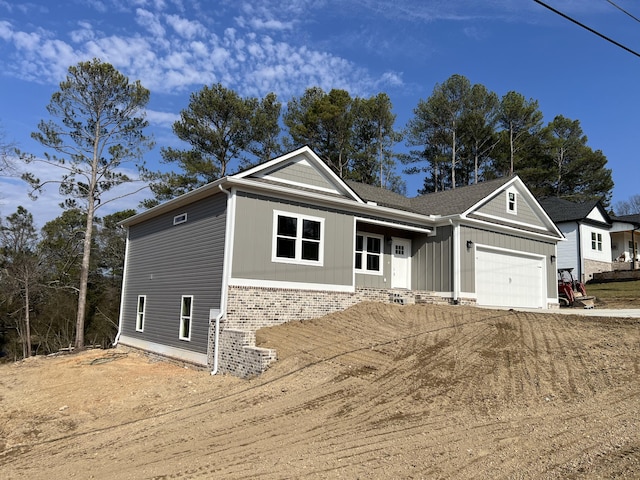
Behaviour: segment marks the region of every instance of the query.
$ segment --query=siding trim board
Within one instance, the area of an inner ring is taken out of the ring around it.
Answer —
[[[260,280],[244,278],[237,278],[231,277],[228,282],[229,286],[244,287],[269,288],[292,289],[318,291],[316,290],[335,292],[353,292],[355,288],[353,285],[343,285],[327,284],[300,282],[295,282],[271,280]]]
[[[164,344],[145,340],[124,335],[122,335],[119,340],[119,344],[138,349],[143,351],[160,355],[201,366],[208,366],[208,355],[205,353],[200,353],[174,347],[168,346]]]
[[[492,220],[496,220],[505,222],[530,229],[542,231],[546,232],[549,230],[545,227],[515,220],[510,220],[505,218],[490,214],[482,212],[474,212],[473,215],[475,216],[484,217]]]

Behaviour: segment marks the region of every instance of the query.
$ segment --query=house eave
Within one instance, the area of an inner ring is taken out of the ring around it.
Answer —
[[[533,231],[525,230],[515,227],[485,221],[478,219],[473,219],[463,216],[457,216],[461,224],[471,226],[478,226],[484,228],[489,228],[495,231],[501,231],[510,234],[515,234],[526,237],[555,242],[567,241],[560,231],[558,235],[554,235],[550,233],[535,232]]]
[[[358,213],[364,213],[369,215],[402,221],[419,225],[423,227],[430,227],[434,225],[433,217],[383,206],[356,202],[350,199],[337,197],[333,197],[314,192],[297,190],[289,187],[270,184],[258,183],[254,182],[249,179],[240,179],[232,177],[228,179],[228,184],[235,187],[240,191],[259,194],[271,193],[281,198],[285,198],[293,200],[299,200],[304,199],[312,202],[316,205],[322,205],[334,207],[341,207],[349,212]]]
[[[221,191],[219,187],[224,187],[229,177],[222,178],[195,189],[180,196],[167,201],[119,222],[119,225],[127,227],[137,224],[161,214],[215,194]]]

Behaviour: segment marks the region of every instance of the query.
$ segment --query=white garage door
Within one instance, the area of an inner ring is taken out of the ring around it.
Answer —
[[[477,248],[475,269],[476,275],[476,282],[477,304],[487,306],[524,307],[539,308],[545,307],[546,299],[546,290],[544,284],[544,278],[543,259],[505,252],[499,252]]]

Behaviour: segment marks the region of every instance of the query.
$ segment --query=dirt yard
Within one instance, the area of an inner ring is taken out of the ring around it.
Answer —
[[[259,332],[260,344],[278,349],[279,360],[266,374],[248,381],[185,368],[116,349],[52,358],[38,358],[0,367],[0,479],[101,479],[380,478],[433,479],[558,478],[567,479],[640,478],[640,320],[607,319],[456,307],[363,304],[341,313],[306,322],[295,322]]]

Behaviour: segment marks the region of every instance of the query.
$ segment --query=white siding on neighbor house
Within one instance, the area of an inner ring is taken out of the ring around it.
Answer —
[[[580,235],[581,235],[583,259],[604,262],[611,262],[611,244],[609,230],[589,225],[581,225]],[[602,237],[602,249],[600,250],[592,248],[592,232]]]
[[[586,218],[597,221],[603,223],[607,223],[607,221],[602,214],[598,208],[594,208],[587,216]]]
[[[560,230],[566,238],[566,241],[557,243],[557,268],[573,268],[577,275],[580,271],[579,257],[578,240],[577,241],[578,231],[576,223],[558,225]]]

